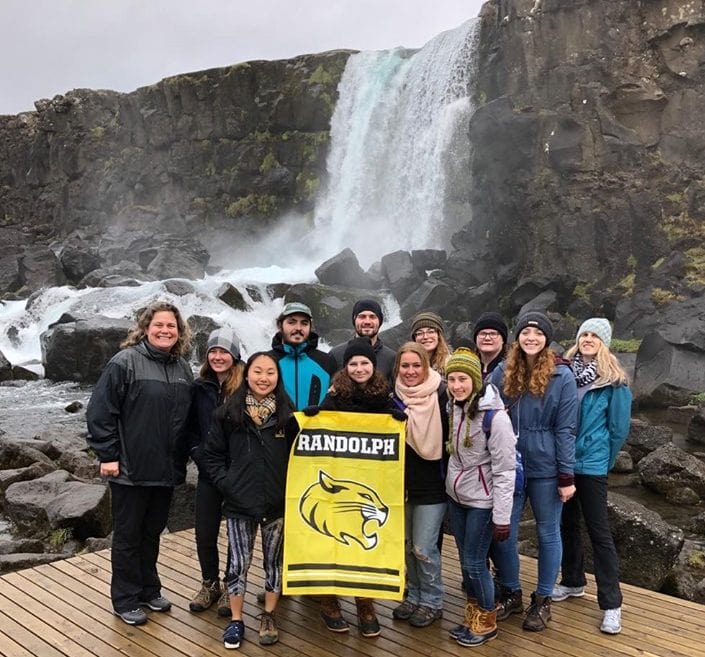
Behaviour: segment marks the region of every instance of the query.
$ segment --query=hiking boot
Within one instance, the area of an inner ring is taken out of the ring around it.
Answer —
[[[412,603],[405,599],[402,603],[393,609],[392,614],[393,618],[399,620],[408,620],[416,609],[417,605]]]
[[[477,600],[473,598],[468,598],[465,607],[464,619],[462,623],[451,629],[449,632],[449,637],[456,640],[465,630],[469,625],[472,618],[478,608]]]
[[[432,624],[436,620],[442,618],[442,609],[435,609],[431,607],[419,604],[409,618],[410,625],[417,627],[426,627]]]
[[[325,623],[326,627],[333,632],[345,632],[349,631],[349,626],[347,622],[343,617],[337,596],[333,595],[324,595],[320,597],[321,603],[321,607],[320,614]]]
[[[226,587],[225,586],[217,602],[217,615],[221,617],[227,617],[231,615],[231,609],[229,599],[229,595]]]
[[[357,611],[359,631],[362,637],[373,637],[378,636],[381,632],[380,626],[376,615],[374,605],[372,599],[368,598],[356,597],[355,599]]]
[[[172,605],[170,601],[166,598],[162,596],[157,597],[147,601],[140,601],[139,604],[147,607],[151,610],[157,612],[165,612],[170,610]]]
[[[203,580],[202,584],[200,589],[189,603],[189,609],[193,612],[202,612],[209,608],[217,601],[221,594],[220,582],[217,580]]]
[[[617,634],[621,632],[621,607],[618,608],[605,610],[602,623],[600,627],[601,632],[609,634]]]
[[[273,613],[274,612],[261,612],[260,619],[259,642],[262,645],[274,645],[278,640],[278,631]]]
[[[527,613],[522,626],[524,630],[533,631],[542,631],[547,628],[548,622],[551,618],[551,598],[548,596],[541,596],[534,592],[531,595],[531,602],[527,610]]]
[[[501,598],[496,608],[497,614],[497,621],[503,621],[507,619],[513,614],[518,614],[523,613],[522,590],[512,591],[504,590]]]
[[[572,587],[558,584],[554,586],[551,596],[552,601],[557,602],[565,600],[570,597],[583,597],[585,594],[585,586]]]
[[[498,632],[497,625],[497,609],[487,610],[480,608],[476,608],[475,612],[464,632],[456,639],[458,644],[468,647],[476,647],[496,638]]]
[[[140,625],[146,623],[148,619],[146,612],[140,608],[135,609],[123,612],[114,611],[114,614],[120,618],[128,625]]]
[[[245,628],[243,620],[232,620],[226,627],[223,634],[223,644],[226,649],[235,649],[239,648],[244,637]]]

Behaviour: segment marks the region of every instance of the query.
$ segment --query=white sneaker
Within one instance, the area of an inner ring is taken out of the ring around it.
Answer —
[[[612,634],[617,634],[621,632],[621,607],[619,608],[605,610],[602,623],[600,629],[603,633]]]
[[[557,602],[565,600],[570,597],[583,597],[585,594],[585,586],[575,587],[571,587],[558,584],[554,586],[551,596],[552,601]]]

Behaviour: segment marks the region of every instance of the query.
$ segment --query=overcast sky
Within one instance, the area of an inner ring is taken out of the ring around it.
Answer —
[[[254,59],[277,59],[337,48],[385,49],[397,46],[420,47],[433,36],[478,15],[483,0],[0,0],[0,59],[0,114],[10,114],[33,109],[33,101],[77,88],[98,88],[128,91],[175,74],[221,66]]]

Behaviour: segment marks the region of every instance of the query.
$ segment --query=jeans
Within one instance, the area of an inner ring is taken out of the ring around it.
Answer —
[[[562,505],[558,492],[558,478],[532,478],[525,481],[525,489],[515,491],[511,520],[510,538],[502,543],[494,542],[492,548],[492,558],[499,571],[499,578],[504,588],[510,591],[518,591],[521,587],[519,580],[519,560],[517,546],[520,520],[526,500],[530,502],[536,524],[538,540],[538,581],[536,592],[542,596],[550,596],[557,578],[562,556],[562,547],[560,529],[560,520]]]
[[[453,533],[457,544],[460,558],[462,576],[468,598],[475,598],[482,609],[489,610],[494,609],[495,604],[494,595],[494,584],[487,565],[487,555],[491,543],[494,526],[492,522],[492,509],[465,507],[458,504],[454,500],[449,500],[448,505]]]
[[[111,580],[111,597],[114,610],[120,614],[137,608],[140,601],[148,601],[161,596],[161,584],[157,571],[157,563],[161,533],[166,526],[173,491],[172,487],[127,485],[110,483],[113,523],[113,538],[111,552],[112,575]]]
[[[223,496],[209,480],[199,477],[197,482],[195,502],[195,533],[197,552],[203,580],[216,581],[219,577],[219,562],[218,539],[222,517],[221,509],[223,500]]]
[[[407,600],[413,604],[426,606],[435,609],[443,608],[443,588],[441,576],[441,556],[437,546],[439,532],[447,507],[446,503],[418,505],[406,503],[405,508],[405,555],[407,575]]]
[[[593,549],[593,564],[598,593],[598,604],[601,610],[619,608],[623,602],[619,582],[619,567],[618,558],[609,525],[607,509],[607,476],[575,475],[576,495],[564,505],[561,522],[561,532],[563,544],[562,573],[561,584],[572,587],[584,586],[586,582],[584,571],[584,559],[580,520],[581,514],[584,519]]]

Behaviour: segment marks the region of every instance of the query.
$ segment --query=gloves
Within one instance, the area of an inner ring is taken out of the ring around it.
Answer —
[[[493,531],[493,540],[498,542],[502,542],[508,539],[510,534],[510,525],[495,525]]]
[[[406,413],[400,409],[395,407],[390,412],[391,416],[396,420],[401,421],[405,421],[408,419]]]
[[[307,416],[311,417],[316,415],[320,412],[320,407],[316,405],[310,405],[312,406],[308,406],[303,409],[303,413]]]

